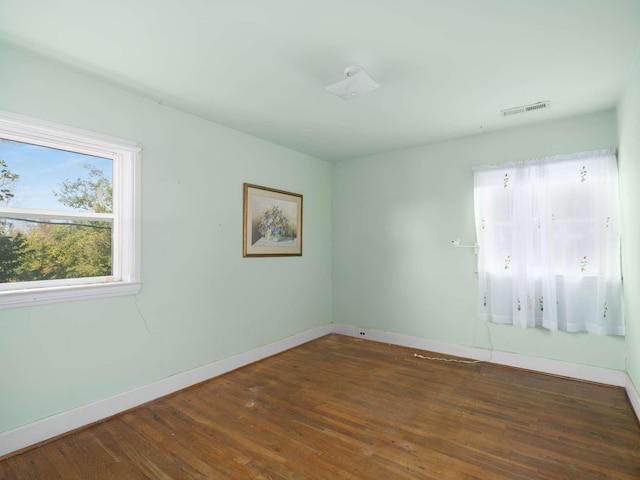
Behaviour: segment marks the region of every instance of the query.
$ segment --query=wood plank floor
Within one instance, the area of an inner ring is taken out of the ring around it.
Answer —
[[[623,390],[491,365],[436,362],[413,357],[415,350],[331,334],[297,348],[159,400],[0,461],[0,479],[296,479],[428,479],[497,479],[520,480],[543,479],[640,479],[640,429]]]

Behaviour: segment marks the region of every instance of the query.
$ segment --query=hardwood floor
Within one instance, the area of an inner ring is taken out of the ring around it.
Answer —
[[[414,357],[415,350],[336,335],[331,335],[159,400],[1,461],[0,479],[346,479],[431,479],[510,479],[640,479],[640,429],[623,390],[482,363],[470,364],[438,362]]]

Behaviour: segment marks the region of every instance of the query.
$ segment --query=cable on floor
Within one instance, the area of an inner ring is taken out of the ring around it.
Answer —
[[[414,357],[427,360],[438,361],[466,364],[473,364],[485,362],[482,360],[462,360],[446,358],[436,357],[431,357],[425,356],[415,353],[414,352]]]

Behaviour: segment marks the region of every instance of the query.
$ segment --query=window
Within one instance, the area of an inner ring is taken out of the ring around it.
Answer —
[[[140,286],[139,241],[139,189],[140,147],[134,143],[0,111],[0,309],[89,298],[138,293]]]
[[[614,150],[605,150],[474,169],[474,188],[476,224],[479,246],[479,316],[486,320],[529,327],[539,326],[570,331],[586,331],[602,334],[624,335],[620,262],[620,234],[617,165]]]

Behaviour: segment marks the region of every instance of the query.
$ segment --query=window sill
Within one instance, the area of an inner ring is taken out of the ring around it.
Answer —
[[[140,291],[142,282],[115,282],[109,283],[39,288],[6,291],[0,292],[0,309],[4,309],[42,305],[92,299],[136,294]]]

